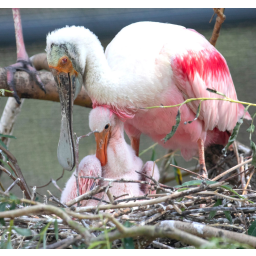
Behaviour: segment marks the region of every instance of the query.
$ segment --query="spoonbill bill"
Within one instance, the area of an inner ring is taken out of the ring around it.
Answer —
[[[199,117],[191,123],[184,123],[195,118],[200,101],[193,101],[180,107],[181,121],[175,133],[166,143],[163,139],[169,134],[176,122],[178,107],[146,109],[144,107],[174,105],[179,104],[190,98],[222,98],[223,96],[210,92],[207,88],[213,89],[232,99],[237,100],[236,92],[226,60],[203,36],[194,30],[181,26],[164,23],[150,22],[138,22],[125,27],[117,34],[107,47],[105,53],[99,40],[89,29],[74,26],[58,29],[48,34],[46,50],[48,63],[59,87],[60,100],[62,105],[62,118],[61,131],[58,149],[58,158],[61,165],[69,171],[74,167],[74,153],[72,123],[72,107],[74,99],[80,91],[83,83],[94,107],[103,106],[112,110],[121,120],[125,121],[124,128],[131,140],[131,144],[137,155],[139,151],[140,134],[144,133],[167,149],[180,149],[182,157],[187,161],[198,153],[202,173],[207,176],[204,157],[204,148],[211,144],[218,144],[225,145],[239,118],[243,116],[244,108],[241,104],[236,104],[220,100],[202,101]],[[250,115],[246,113],[245,118],[250,119]]]
[[[96,143],[96,155],[91,155],[87,156],[81,160],[78,170],[80,195],[88,191],[90,191],[94,186],[96,182],[92,179],[80,178],[80,176],[88,176],[101,177],[111,179],[146,180],[150,181],[142,175],[135,172],[136,171],[140,171],[148,176],[152,176],[157,182],[159,179],[159,171],[157,165],[154,166],[153,161],[148,161],[144,166],[142,161],[135,153],[131,146],[127,144],[124,138],[124,124],[120,119],[107,108],[101,107],[97,107],[91,111],[89,117],[89,123],[90,129],[94,132]],[[117,197],[123,195],[127,194],[126,196],[137,196],[149,193],[149,185],[136,183],[112,183],[112,187],[110,189],[111,194]],[[61,202],[65,203],[76,197],[77,195],[75,171],[67,182],[61,196]],[[98,201],[92,199],[87,201],[82,201],[82,206],[97,205]],[[108,181],[101,181],[99,185],[107,185]],[[101,199],[103,193],[99,193],[95,197]],[[104,200],[108,200],[107,195],[104,195]]]

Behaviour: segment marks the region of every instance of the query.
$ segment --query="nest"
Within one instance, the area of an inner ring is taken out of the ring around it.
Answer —
[[[109,189],[110,185],[102,187],[98,186],[86,193],[77,197],[64,205],[49,191],[49,196],[44,198],[44,203],[35,202],[35,187],[30,200],[18,198],[8,192],[0,192],[0,248],[7,248],[123,248],[159,248],[163,249],[182,248],[256,248],[256,192],[250,189],[250,181],[254,172],[254,166],[248,166],[244,172],[248,178],[247,182],[244,187],[242,179],[240,179],[240,188],[229,184],[226,177],[230,177],[231,169],[235,169],[250,163],[251,157],[241,163],[209,179],[202,179],[196,172],[193,180],[186,182],[181,185],[172,187],[159,183],[153,179],[149,181],[115,180],[111,181],[112,186],[116,182],[127,182],[146,183],[151,186],[152,191],[157,189],[157,194],[148,194],[143,196],[126,198],[111,196]],[[81,200],[96,199],[100,201],[97,206],[79,207]],[[103,192],[108,195],[109,201],[102,201],[96,198],[95,195]],[[13,181],[23,189],[26,185],[21,186],[22,176]],[[237,177],[241,176],[241,171]]]

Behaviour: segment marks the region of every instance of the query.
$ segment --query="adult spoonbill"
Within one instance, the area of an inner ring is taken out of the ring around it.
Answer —
[[[232,99],[237,100],[235,88],[225,59],[203,36],[194,30],[176,25],[153,22],[138,22],[123,28],[115,37],[107,47],[105,53],[97,37],[89,30],[83,27],[66,27],[54,31],[47,35],[47,47],[46,47],[48,63],[59,87],[60,100],[62,105],[62,119],[61,132],[58,149],[58,160],[64,168],[71,170],[74,165],[74,160],[72,130],[72,108],[73,100],[79,92],[83,83],[93,103],[93,107],[101,105],[109,108],[125,122],[125,130],[131,140],[131,144],[138,156],[140,133],[146,134],[164,147],[170,149],[180,149],[182,155],[185,160],[189,160],[199,152],[199,159],[202,171],[207,175],[204,158],[204,147],[214,143],[225,145],[237,121],[243,114],[244,106],[220,100],[203,102],[199,118],[190,124],[183,123],[194,119],[199,105],[199,101],[194,101],[181,107],[181,122],[173,137],[165,143],[163,139],[171,130],[175,124],[178,108],[161,108],[146,110],[141,108],[150,106],[173,105],[181,103],[188,98],[213,97],[217,98],[222,97],[206,90],[207,87],[217,90]],[[245,117],[250,118],[248,112]]]
[[[153,176],[158,182],[159,178],[159,171],[157,165],[154,166],[152,161],[148,161],[144,166],[142,160],[136,156],[134,150],[126,142],[124,138],[124,124],[119,118],[108,109],[103,107],[97,107],[91,111],[89,117],[89,123],[90,129],[94,132],[96,143],[96,155],[89,155],[82,159],[79,165],[79,172],[78,176],[99,176],[112,179],[122,179],[145,180],[145,176],[139,174],[134,171],[140,171],[148,176]],[[138,183],[112,183],[112,187],[110,189],[111,195],[118,196],[126,194],[130,196],[138,196],[144,194],[149,193],[149,185],[144,184],[140,187]],[[76,181],[74,174],[74,172],[68,181],[65,188],[62,193],[61,198],[61,203],[66,203],[77,196]],[[80,194],[83,194],[91,189],[95,185],[93,179],[79,178],[79,184]],[[82,206],[98,204],[98,201],[92,199],[92,200],[82,202]],[[104,181],[99,184],[104,185],[109,182]],[[101,199],[102,193],[95,196]],[[105,200],[108,200],[107,196],[105,195]]]

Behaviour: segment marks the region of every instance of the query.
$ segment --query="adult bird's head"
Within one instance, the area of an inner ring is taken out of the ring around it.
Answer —
[[[83,27],[66,27],[52,32],[47,35],[47,44],[46,48],[48,64],[58,86],[60,101],[62,109],[61,112],[61,127],[60,136],[57,153],[58,159],[63,168],[71,171],[75,164],[75,160],[74,145],[72,124],[73,122],[72,113],[74,101],[81,89],[83,82],[83,75],[85,67],[86,57],[85,48],[82,47],[81,37],[81,33],[87,30]]]

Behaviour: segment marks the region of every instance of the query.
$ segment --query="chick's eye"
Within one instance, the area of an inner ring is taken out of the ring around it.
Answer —
[[[108,123],[105,127],[105,129],[108,129],[109,128],[109,124]]]

